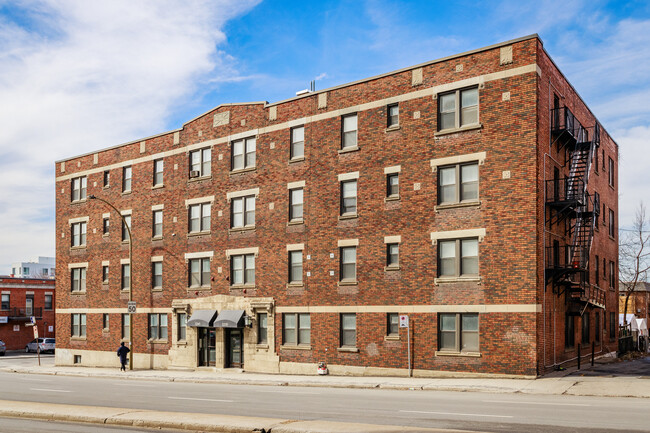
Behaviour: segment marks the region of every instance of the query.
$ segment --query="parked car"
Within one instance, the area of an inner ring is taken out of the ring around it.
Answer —
[[[1,340],[0,341],[0,356],[4,356],[6,352],[6,347],[5,343]]]
[[[25,346],[25,353],[33,352],[37,352],[37,343],[41,353],[48,353],[46,352],[54,353],[55,349],[55,338],[39,338],[33,340]]]

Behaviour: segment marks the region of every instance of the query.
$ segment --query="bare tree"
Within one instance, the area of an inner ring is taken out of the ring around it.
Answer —
[[[625,290],[625,299],[623,315],[624,324],[627,324],[627,310],[629,298],[635,290],[638,284],[647,280],[648,272],[650,269],[650,221],[646,216],[646,209],[644,203],[640,202],[636,211],[632,229],[620,236],[619,257],[619,273],[621,285]]]

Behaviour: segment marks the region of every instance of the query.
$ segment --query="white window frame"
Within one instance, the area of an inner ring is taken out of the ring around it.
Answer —
[[[231,171],[252,169],[256,167],[256,137],[250,137],[231,141]],[[241,147],[241,149],[236,152],[236,147]]]
[[[249,195],[247,196],[235,197],[231,198],[231,229],[255,228],[256,204],[256,195]],[[238,204],[241,207],[241,211],[235,213],[235,208]],[[241,220],[240,222],[236,222],[237,216],[239,216]]]
[[[341,150],[349,150],[358,148],[358,113],[353,113],[341,117]]]
[[[87,272],[87,267],[73,267],[70,269],[71,281],[71,293],[85,293],[87,286],[87,278],[86,280]]]
[[[304,125],[290,128],[290,160],[300,160],[304,159],[305,155],[305,148],[304,144],[305,142],[304,136],[305,130]]]
[[[123,193],[127,193],[132,191],[132,181],[133,181],[132,177],[133,173],[132,170],[132,166],[128,165],[130,166],[127,166],[123,167],[122,173],[123,177],[122,182],[122,191]]]
[[[211,257],[194,257],[187,260],[188,266],[188,287],[194,288],[201,287],[211,287]],[[193,266],[198,264],[198,272],[193,271]],[[207,272],[206,269],[206,263],[207,265]]]
[[[153,186],[162,186],[164,181],[164,160],[161,158],[153,160]]]
[[[288,346],[311,346],[311,318],[309,313],[284,313],[283,315],[282,344]],[[293,323],[296,325],[292,327],[287,327],[288,317],[293,317]]]
[[[447,131],[480,125],[480,93],[477,86],[472,86],[454,90],[449,92],[440,93],[437,97],[438,101],[438,115],[437,119],[438,127],[438,131]],[[465,92],[469,92],[472,91],[476,91],[476,104],[474,105],[462,106],[462,97]],[[454,110],[449,110],[443,111],[443,98],[454,96]],[[454,125],[444,128],[442,126],[442,119],[445,114],[453,114],[454,118]],[[464,121],[465,114],[474,111],[474,108],[470,111],[469,107],[475,107],[476,122]]]
[[[190,204],[188,207],[188,232],[192,234],[197,233],[206,233],[211,231],[211,202],[207,202],[203,203]],[[192,230],[193,221],[198,221],[198,230]],[[194,209],[198,209],[198,218],[193,218],[192,213]]]
[[[87,238],[87,221],[80,221],[71,223],[71,247],[85,247]]]
[[[86,313],[72,313],[71,316],[71,337],[76,338],[86,338]]]
[[[232,287],[249,286],[255,286],[255,254],[234,254],[230,256],[230,282]],[[237,261],[241,261],[241,268],[235,267]],[[241,278],[237,278],[237,273],[241,273]]]
[[[453,353],[451,354],[474,353],[479,353],[480,349],[480,315],[477,313],[438,313],[438,350],[435,354]],[[477,330],[463,330],[463,316],[476,316],[477,324]],[[443,347],[442,333],[453,333],[454,339],[454,343],[453,347]],[[463,348],[464,342],[469,334],[476,335],[476,339],[477,343],[476,347]],[[444,317],[454,317],[454,330],[443,330],[443,323]]]
[[[189,152],[189,167],[190,173],[194,171],[199,172],[198,178],[205,178],[211,176],[211,155],[212,149],[209,147],[195,150]]]
[[[82,201],[86,200],[87,192],[87,176],[80,176],[82,177],[71,178],[71,201],[73,202]]]

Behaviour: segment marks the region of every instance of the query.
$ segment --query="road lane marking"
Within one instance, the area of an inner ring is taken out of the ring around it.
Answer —
[[[309,395],[318,395],[321,393],[315,392],[307,392],[291,391],[274,390],[270,391],[257,391],[255,392],[262,393],[275,393],[290,394]]]
[[[52,380],[46,379],[39,379],[25,378],[24,381],[39,382],[52,382]]]
[[[590,407],[590,404],[566,403],[561,403],[539,402],[532,402],[516,401],[484,400],[481,402],[488,403],[493,403],[516,404],[540,405],[570,406]]]
[[[491,415],[485,414],[458,413],[448,412],[423,411],[418,411],[400,410],[399,412],[407,413],[430,414],[446,415],[467,416],[483,417],[504,418],[514,418],[514,416]]]
[[[182,400],[203,401],[217,402],[232,403],[235,401],[233,400],[227,400],[213,399],[199,398],[179,397],[168,397],[169,399]]]
[[[48,392],[52,392],[69,393],[73,391],[68,390],[49,389],[30,388],[31,391],[37,391]]]

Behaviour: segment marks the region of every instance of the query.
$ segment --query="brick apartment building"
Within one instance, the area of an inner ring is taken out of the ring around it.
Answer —
[[[23,350],[27,344],[34,339],[33,327],[26,325],[31,324],[30,317],[35,317],[40,337],[55,337],[55,279],[44,279],[0,277],[0,294],[1,298],[0,309],[0,340],[5,342],[7,350]]]
[[[134,368],[242,367],[249,371],[315,374],[318,361],[326,361],[332,374],[408,374],[407,329],[399,327],[399,315],[409,315],[412,374],[422,376],[452,372],[525,375],[541,375],[564,363],[574,362],[579,348],[594,345],[596,353],[616,351],[617,277],[617,146],[547,54],[538,35],[533,35],[328,89],[303,93],[282,102],[224,104],[190,121],[177,130],[56,162],[57,256],[57,364],[116,366],[115,348],[133,332]],[[131,226],[133,241],[133,273],[129,265],[129,232],[109,202]],[[127,315],[129,294],[138,306],[135,314]]]

